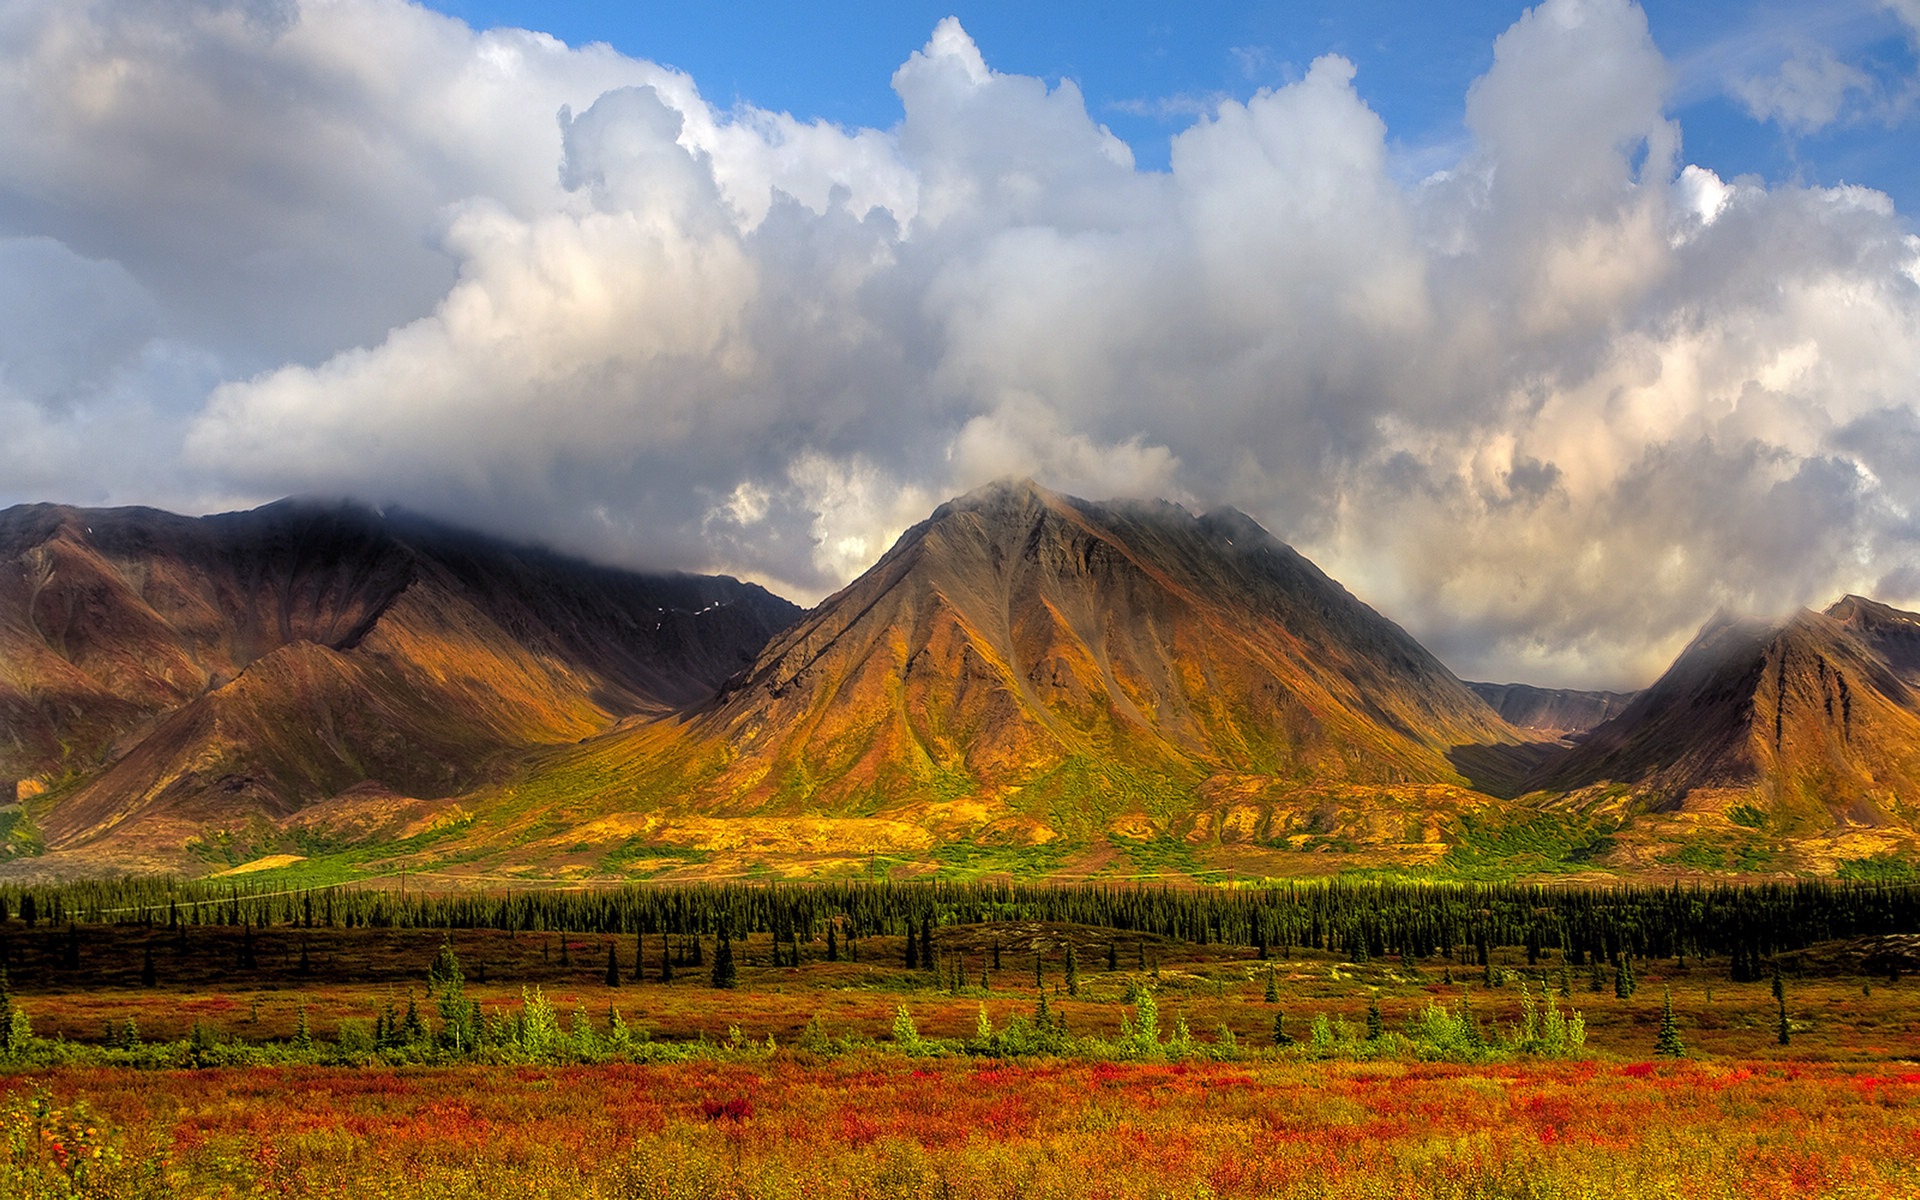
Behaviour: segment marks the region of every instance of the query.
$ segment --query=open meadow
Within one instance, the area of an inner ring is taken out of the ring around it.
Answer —
[[[1746,914],[1752,938],[1778,942],[1766,956],[1699,945],[1689,925],[1662,944],[1659,897],[1596,922],[1577,905],[1518,889],[1436,890],[1431,899],[1363,888],[1327,907],[1324,889],[1242,901],[1156,894],[1167,907],[1140,909],[1124,889],[1047,902],[991,889],[735,889],[658,889],[632,910],[589,896],[489,923],[456,902],[328,893],[340,912],[245,897],[109,913],[101,896],[38,897],[32,927],[12,896],[0,946],[9,975],[0,1107],[0,1195],[24,1197],[831,1196],[1909,1196],[1920,1194],[1920,1002],[1908,938],[1881,930],[1910,900],[1901,889],[1838,889],[1815,942]],[[1784,906],[1808,919],[1810,892]],[[1432,920],[1417,943],[1398,932]]]

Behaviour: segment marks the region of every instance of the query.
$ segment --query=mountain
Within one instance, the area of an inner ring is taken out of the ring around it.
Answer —
[[[1258,849],[1439,841],[1437,829],[1457,809],[1486,803],[1448,758],[1455,747],[1514,743],[1523,739],[1419,644],[1244,515],[1228,508],[1197,517],[1174,504],[1080,501],[1025,483],[997,484],[948,503],[904,535],[869,571],[777,637],[719,695],[678,720],[618,731],[549,762],[527,787],[553,796],[597,796],[571,816],[606,842],[684,834],[692,840],[776,838],[778,821],[809,822],[811,846],[823,854],[864,854],[875,845],[953,853],[953,845],[1094,847],[1224,842]]]
[[[1549,739],[1569,739],[1601,724],[1622,710],[1633,697],[1632,693],[1568,689],[1551,689],[1516,683],[1503,684],[1470,682],[1466,685],[1508,722],[1516,727]]]
[[[366,806],[456,796],[501,772],[528,747],[580,740],[627,718],[667,714],[709,695],[799,610],[761,589],[729,579],[631,574],[356,505],[287,501],[250,512],[191,519],[147,509],[91,510],[32,504],[0,511],[0,780],[18,780],[46,846],[83,860],[93,851],[121,865],[180,866],[181,847],[283,822],[302,809],[345,795]],[[13,818],[6,832],[17,852],[32,841]]]
[[[1673,818],[1672,826],[1693,836],[1705,831],[1789,841],[1813,865],[1912,846],[1920,815],[1920,617],[1850,595],[1823,612],[1804,611],[1775,624],[1719,618],[1709,623],[1658,681],[1529,782],[1537,790]]]

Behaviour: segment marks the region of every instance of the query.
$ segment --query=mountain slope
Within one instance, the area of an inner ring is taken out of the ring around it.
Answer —
[[[1721,619],[1709,624],[1661,679],[1531,782],[1542,791],[1579,793],[1614,785],[1645,810],[1691,818],[1729,813],[1740,825],[1775,836],[1815,841],[1854,838],[1854,850],[1908,843],[1920,814],[1920,617],[1851,595],[1822,613],[1804,611],[1775,626]]]
[[[27,793],[51,789],[33,808],[51,847],[171,861],[188,838],[273,822],[312,802],[370,782],[406,795],[450,796],[485,780],[520,749],[590,736],[626,716],[663,714],[708,695],[798,610],[759,589],[726,579],[638,576],[354,506],[285,502],[252,512],[193,519],[145,510],[84,510],[32,505],[0,512],[0,778],[28,779]]]
[[[1086,503],[1024,483],[994,485],[947,504],[902,537],[872,569],[779,636],[714,700],[682,720],[616,733],[551,762],[533,788],[574,795],[597,791],[602,812],[756,818],[891,819],[950,838],[1010,842],[1216,836],[1268,845],[1344,831],[1396,841],[1469,795],[1447,753],[1456,746],[1516,742],[1520,736],[1426,651],[1244,515],[1228,510],[1197,517],[1170,503]],[[1401,792],[1379,829],[1362,831],[1380,799]],[[852,824],[849,837],[893,835]],[[637,827],[622,818],[604,825],[609,834]]]

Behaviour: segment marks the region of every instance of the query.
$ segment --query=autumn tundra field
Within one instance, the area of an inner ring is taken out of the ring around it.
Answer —
[[[0,1002],[0,1197],[1360,1196],[1920,1196],[1920,1005],[1913,991],[1920,890],[1908,884],[1582,890],[1492,885],[1321,884],[1208,891],[973,884],[696,886],[458,896],[124,882],[0,892],[5,995]]]

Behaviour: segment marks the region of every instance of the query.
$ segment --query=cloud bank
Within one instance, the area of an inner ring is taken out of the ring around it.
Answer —
[[[1669,71],[1638,8],[1621,0],[1550,0],[1518,17],[1465,99],[1470,148],[1446,171],[1409,183],[1349,61],[1327,55],[1289,86],[1219,103],[1174,139],[1169,172],[1140,171],[1072,86],[995,72],[955,20],[943,22],[892,78],[904,115],[892,130],[853,129],[704,100],[692,79],[657,65],[520,31],[482,32],[398,0],[185,0],[74,5],[20,0],[0,8],[0,498],[219,507],[295,492],[351,493],[637,565],[732,570],[809,598],[840,586],[946,495],[1010,474],[1087,496],[1153,495],[1242,506],[1431,645],[1463,675],[1638,686],[1718,607],[1773,611],[1857,590],[1906,604],[1920,593],[1920,242],[1883,194],[1721,179],[1685,160],[1683,133],[1662,109]],[[1818,122],[1847,80],[1812,58],[1803,72],[1747,102],[1772,120]]]

